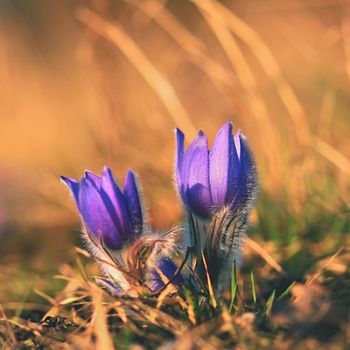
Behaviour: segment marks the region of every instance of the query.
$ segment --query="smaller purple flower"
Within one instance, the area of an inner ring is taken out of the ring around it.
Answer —
[[[239,130],[233,137],[232,130],[232,124],[228,122],[221,127],[217,134],[210,152],[208,149],[208,141],[204,132],[200,130],[198,135],[185,151],[184,146],[184,135],[178,128],[176,131],[177,149],[176,166],[176,179],[180,196],[186,208],[201,218],[206,219],[210,218],[224,207],[228,206],[232,211],[240,208],[252,206],[255,197],[256,185],[256,180],[255,163],[252,155],[244,139]]]
[[[159,272],[154,268],[151,270],[150,275],[147,282],[150,288],[154,293],[158,292],[165,287],[167,281],[164,281],[164,276],[168,279],[172,284],[176,285],[180,285],[184,284],[184,280],[181,273],[177,273],[177,265],[170,259],[166,257],[161,257],[157,263],[157,267],[163,275],[162,277]]]
[[[74,179],[61,176],[61,179],[68,187],[71,191],[78,209],[81,215],[83,223],[91,235],[98,241],[101,239],[106,247],[113,250],[119,250],[126,244],[133,241],[141,234],[144,224],[144,220],[142,211],[141,196],[137,186],[135,175],[132,171],[128,171],[125,181],[123,192],[119,187],[113,177],[111,170],[105,166],[101,177],[87,170],[79,182]]]

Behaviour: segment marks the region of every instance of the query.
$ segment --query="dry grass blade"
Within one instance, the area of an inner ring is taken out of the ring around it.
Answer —
[[[206,21],[224,50],[233,68],[236,72],[241,83],[246,93],[247,101],[247,105],[251,110],[254,117],[263,130],[261,134],[262,139],[261,144],[266,148],[264,154],[268,159],[270,166],[274,168],[276,173],[276,180],[281,179],[281,162],[278,156],[278,151],[280,143],[274,130],[268,113],[268,109],[262,97],[259,93],[256,79],[250,67],[234,37],[228,29],[223,19],[218,22],[217,18],[200,9]],[[209,2],[208,6],[211,13],[215,12],[215,8]],[[265,141],[267,137],[269,140],[269,145]],[[196,4],[198,0],[194,0]],[[276,187],[276,181],[274,185]]]
[[[45,293],[37,289],[32,290],[38,295],[50,303],[50,304],[55,305],[55,300]]]
[[[287,111],[294,126],[295,135],[300,144],[305,145],[309,145],[313,141],[312,136],[304,109],[292,87],[284,77],[280,67],[272,52],[260,37],[248,24],[219,2],[210,0],[192,0],[200,10],[205,13],[226,28],[229,29],[248,45],[267,75],[274,84],[283,104]],[[344,156],[331,145],[324,141],[316,138],[316,143],[313,147],[324,157],[329,161],[336,165],[339,169],[349,175],[350,165]],[[335,155],[335,159],[329,155]]]
[[[201,10],[207,13],[220,23],[226,26],[251,48],[253,53],[270,79],[275,84],[278,93],[294,124],[295,128],[296,136],[301,144],[309,143],[310,135],[307,120],[301,104],[298,99],[293,89],[283,76],[282,72],[277,62],[269,48],[254,30],[240,18],[223,5],[216,1],[208,0],[192,0]]]
[[[345,69],[349,80],[350,78],[350,11],[348,5],[345,9],[343,17],[341,23],[342,36],[343,40],[342,39],[344,49],[345,61]]]
[[[209,274],[206,260],[204,255],[202,251],[202,259],[206,275],[207,278],[207,282],[210,296],[212,303],[212,305],[215,309],[217,306],[217,302],[215,296],[214,291]]]
[[[333,147],[324,141],[317,137],[314,137],[315,144],[314,145],[315,150],[330,162],[332,163],[345,173],[345,174],[350,175],[350,161],[343,154]]]
[[[34,333],[37,338],[41,337],[42,335],[40,332],[42,327],[39,325],[34,323],[28,322],[28,325],[23,324],[20,322],[13,319],[9,319],[6,317],[4,318],[0,317],[0,322],[4,320],[7,324],[8,325],[10,324],[17,327],[22,330],[30,332],[33,332],[33,335]],[[10,330],[13,333],[12,327]]]
[[[113,350],[114,348],[113,343],[110,332],[109,333],[107,322],[107,316],[105,307],[103,305],[103,294],[101,290],[95,287],[92,293],[92,302],[94,309],[93,317],[92,318],[91,325],[93,333],[96,337],[96,350]]]
[[[160,292],[158,297],[157,300],[156,308],[159,309],[160,309],[167,296],[172,294],[174,290],[174,287],[170,284],[166,286],[165,289]]]
[[[127,323],[128,319],[125,311],[121,305],[120,303],[116,302],[115,304],[114,302],[114,307],[116,310],[119,317],[122,321],[123,323]]]
[[[161,270],[158,266],[153,259],[150,258],[150,264],[155,270],[159,276],[163,284],[166,285],[170,282],[168,278]]]
[[[139,320],[147,321],[154,325],[165,329],[171,333],[178,336],[182,334],[187,328],[186,324],[182,321],[177,319],[162,311],[155,308],[144,303],[140,300],[135,299],[135,301],[123,300],[123,305],[128,309],[135,311],[134,316],[137,316]]]
[[[191,138],[195,136],[196,130],[190,118],[177,95],[173,87],[169,82],[159,71],[145,55],[130,36],[117,24],[108,22],[92,11],[82,6],[77,9],[76,13],[77,19],[94,32],[110,42],[118,48],[125,55],[147,82],[159,97],[173,119],[175,124],[187,131]]]
[[[135,6],[142,11],[157,23],[161,28],[165,30],[178,45],[182,49],[189,55],[189,59],[211,79],[216,86],[218,82],[220,83],[219,88],[222,86],[227,87],[232,87],[235,81],[235,77],[221,65],[209,56],[204,43],[200,38],[193,35],[163,4],[156,0],[143,1],[142,3],[136,0],[123,0],[126,2]]]
[[[187,310],[187,314],[190,321],[194,326],[197,323],[196,318],[195,308],[193,300],[191,294],[188,290],[184,290],[187,302],[187,305],[185,302],[185,309]]]
[[[77,247],[75,247],[76,252],[86,257],[86,258],[90,258],[92,257],[90,253],[84,249]]]
[[[81,295],[83,296],[68,297],[63,300],[59,302],[59,305],[66,305],[71,304],[77,301],[85,299],[88,296],[86,295]]]
[[[308,286],[312,284],[316,279],[320,277],[322,273],[334,260],[343,250],[345,246],[341,246],[327,261],[320,269],[318,272],[313,275],[306,281],[305,285]]]
[[[256,253],[266,261],[273,269],[282,274],[284,273],[283,269],[279,263],[264,249],[255,241],[249,237],[245,237],[245,241],[248,246]]]
[[[9,323],[9,321],[6,315],[2,305],[0,305],[0,313],[1,317],[0,321],[4,321],[5,322],[5,326],[7,330],[7,333],[10,338],[11,341],[14,345],[16,342],[16,338],[14,333]]]

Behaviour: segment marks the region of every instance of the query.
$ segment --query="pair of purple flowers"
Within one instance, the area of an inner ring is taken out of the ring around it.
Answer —
[[[206,251],[208,260],[217,253],[222,255],[222,242],[216,239],[214,244],[212,235],[227,237],[229,228],[222,226],[219,233],[210,228],[219,215],[224,211],[225,221],[233,217],[233,221],[237,222],[237,217],[244,217],[244,223],[254,201],[256,189],[256,177],[254,160],[240,131],[233,135],[231,123],[225,123],[217,134],[210,152],[206,135],[201,131],[185,151],[184,144],[184,134],[177,128],[176,133],[177,146],[176,167],[176,179],[178,191],[189,221],[204,223],[204,232],[195,232],[196,225],[188,230],[180,228],[175,229],[163,235],[152,233],[147,224],[142,197],[135,172],[127,172],[123,191],[114,179],[111,170],[105,166],[101,177],[86,170],[85,176],[78,181],[70,178],[60,177],[70,190],[80,213],[86,237],[93,253],[101,259],[101,255],[113,260],[116,267],[114,272],[110,267],[104,270],[106,277],[103,283],[107,287],[111,285],[118,295],[132,290],[137,285],[147,286],[150,291],[157,292],[168,283],[179,284],[186,283],[186,279],[173,260],[187,248]],[[182,242],[186,242],[186,236],[201,236],[202,243],[190,238],[191,244],[179,243],[179,234]],[[126,258],[120,254],[127,249]],[[233,237],[237,232],[229,232]],[[213,275],[217,271],[212,267]],[[214,264],[219,262],[211,259]],[[195,247],[193,241],[199,246]]]

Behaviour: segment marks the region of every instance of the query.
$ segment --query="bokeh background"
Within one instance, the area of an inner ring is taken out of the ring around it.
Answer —
[[[350,140],[350,2],[338,0],[281,1],[275,0],[218,1],[208,0],[94,0],[84,1],[62,0],[1,0],[0,5],[0,180],[0,298],[13,301],[30,299],[33,288],[50,291],[57,287],[51,277],[62,264],[75,261],[74,245],[79,245],[79,221],[72,201],[58,177],[64,175],[79,178],[85,168],[101,173],[103,165],[110,165],[120,183],[128,167],[139,173],[152,225],[165,231],[181,219],[181,211],[173,185],[174,143],[174,127],[181,127],[189,141],[201,127],[212,142],[218,128],[229,119],[246,135],[257,160],[260,185],[260,197],[257,210],[253,213],[251,235],[276,257],[282,254],[290,263],[296,276],[307,270],[309,254],[325,254],[349,242]],[[344,273],[343,264],[337,267]]]

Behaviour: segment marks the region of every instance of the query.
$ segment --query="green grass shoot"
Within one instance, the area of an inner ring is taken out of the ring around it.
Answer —
[[[229,313],[231,313],[233,308],[234,308],[234,304],[236,297],[238,289],[238,285],[236,273],[236,261],[234,260],[232,265],[231,280],[231,298],[229,308]]]
[[[250,276],[251,284],[252,294],[254,305],[255,308],[256,306],[257,299],[256,294],[255,283],[254,278],[254,274],[252,270]]]

